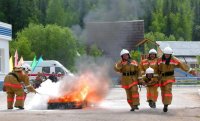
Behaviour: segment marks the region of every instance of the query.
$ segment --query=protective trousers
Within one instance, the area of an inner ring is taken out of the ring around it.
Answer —
[[[139,104],[139,99],[138,86],[136,85],[133,86],[127,89],[125,89],[126,91],[127,98],[127,102],[128,102],[131,108],[135,105],[139,105],[140,103]]]
[[[158,87],[159,86],[148,86],[147,88],[146,86],[147,94],[147,101],[152,100],[154,102],[156,102],[158,97],[158,89],[157,91]]]
[[[162,84],[161,89],[162,101],[164,105],[170,105],[172,101],[172,83],[167,83],[169,84],[163,85]]]
[[[19,107],[24,107],[24,93],[23,89],[14,89],[10,87],[7,87],[7,107],[8,109],[12,109],[13,108],[13,104],[15,100],[15,107],[21,106]]]

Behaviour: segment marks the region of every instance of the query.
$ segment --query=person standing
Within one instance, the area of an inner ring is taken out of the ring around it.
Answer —
[[[57,82],[58,80],[55,73],[53,71],[52,73],[49,77],[49,79],[53,82]]]
[[[9,109],[13,109],[13,103],[14,105],[14,107],[21,109],[24,109],[24,91],[22,85],[21,86],[22,71],[21,67],[14,67],[13,72],[9,73],[4,79],[3,88],[4,90],[7,94],[7,108]],[[14,103],[15,102],[15,105]]]
[[[175,82],[174,71],[175,68],[179,68],[186,72],[187,72],[193,75],[197,75],[195,73],[195,71],[188,67],[188,65],[184,63],[174,56],[171,54],[173,54],[173,50],[169,47],[165,47],[167,48],[164,48],[162,58],[161,56],[158,60],[158,64],[161,78],[161,88],[162,102],[164,105],[163,112],[167,112],[168,110],[168,105],[170,105],[172,101],[172,84]]]
[[[139,101],[138,85],[138,75],[139,71],[138,64],[136,61],[131,59],[130,55],[128,50],[124,49],[122,49],[120,53],[121,58],[114,66],[115,71],[121,73],[121,84],[122,88],[124,88],[126,92],[127,97],[127,101],[129,104],[131,108],[130,112],[131,111],[134,111],[139,109],[138,106],[140,104]]]
[[[24,73],[23,69],[25,68],[19,67],[14,67],[13,72],[11,72],[5,77],[3,85],[5,90],[4,90],[7,94],[7,108],[9,109],[13,109],[13,103],[15,107],[19,109],[24,109],[24,103],[26,96],[26,95],[28,92],[32,92],[36,93],[36,91],[30,84],[28,75]],[[15,104],[14,103],[15,101]]]
[[[151,49],[150,51],[149,49],[149,54],[147,59],[142,60],[139,67],[140,67],[140,69],[142,77],[138,77],[141,78],[142,78],[146,77],[146,73],[145,72],[150,66],[154,71],[153,77],[157,79],[155,80],[158,80],[158,62],[157,51],[155,49]],[[155,81],[157,82],[155,84],[146,86],[147,94],[147,102],[148,102],[150,107],[152,108],[156,108],[156,103],[158,96],[158,92],[157,90],[159,86],[159,81]],[[141,80],[140,84],[141,82],[144,85],[146,85],[144,80]]]
[[[38,72],[36,77],[34,81],[34,88],[39,88],[41,84],[43,81],[43,73]]]

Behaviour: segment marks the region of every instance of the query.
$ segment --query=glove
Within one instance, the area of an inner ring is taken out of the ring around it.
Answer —
[[[117,62],[115,67],[118,69],[121,69],[123,65],[122,65],[121,61],[119,61]]]

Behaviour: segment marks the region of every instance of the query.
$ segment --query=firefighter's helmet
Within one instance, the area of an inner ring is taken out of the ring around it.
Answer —
[[[149,52],[149,54],[157,54],[157,51],[155,49],[151,49]]]
[[[147,68],[145,73],[148,74],[153,74],[154,73],[154,69],[150,67],[148,68]]]
[[[25,63],[26,64],[22,64],[22,66],[21,66],[23,70],[27,71],[25,72],[31,71],[31,68],[29,64]]]
[[[122,49],[120,53],[120,57],[121,56],[125,54],[129,54],[129,51],[125,49]]]
[[[13,71],[17,72],[22,71],[22,68],[19,66],[15,66],[13,69]]]
[[[164,48],[164,49],[163,53],[166,54],[173,54],[173,52],[172,48],[168,47]]]

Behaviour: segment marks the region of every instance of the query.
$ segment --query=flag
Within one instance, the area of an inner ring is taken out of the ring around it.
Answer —
[[[37,65],[39,65],[39,62],[40,64],[43,60],[43,59],[41,55],[37,62],[35,66],[32,71],[34,71]]]
[[[9,60],[9,71],[10,73],[13,69],[13,57],[11,56]]]
[[[23,57],[21,57],[18,63],[18,66],[21,66],[24,62]]]
[[[14,57],[15,59],[15,61],[14,66],[18,66],[18,54],[16,49]]]
[[[31,69],[33,70],[35,67],[37,63],[36,56],[35,56],[31,64]]]

